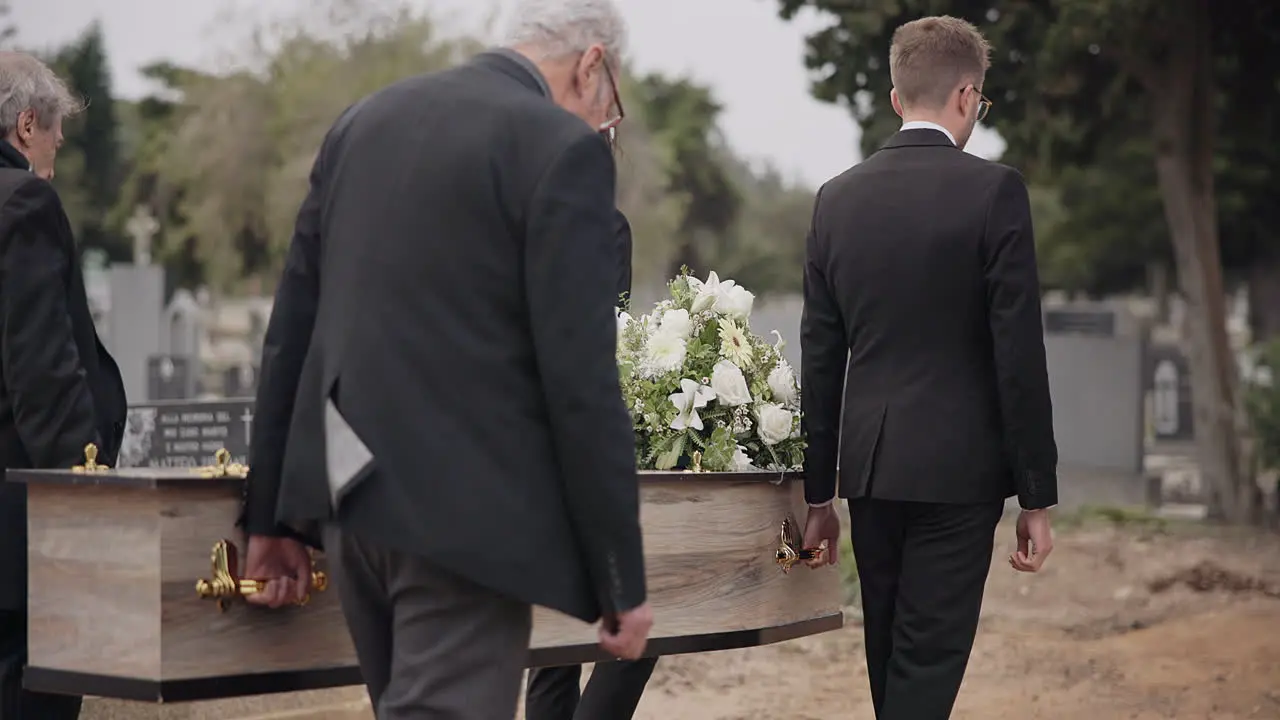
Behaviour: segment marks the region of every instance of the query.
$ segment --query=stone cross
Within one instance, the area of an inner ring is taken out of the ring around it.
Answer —
[[[151,243],[155,234],[159,229],[159,224],[144,205],[138,205],[130,219],[126,223],[125,230],[133,240],[133,261],[135,266],[147,266],[151,264]]]

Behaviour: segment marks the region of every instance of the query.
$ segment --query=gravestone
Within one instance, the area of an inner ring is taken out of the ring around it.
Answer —
[[[1151,427],[1154,440],[1158,442],[1188,442],[1194,440],[1194,418],[1190,380],[1189,360],[1185,352],[1175,344],[1154,343],[1149,347],[1147,368],[1146,389],[1151,398]]]
[[[125,228],[133,236],[135,257],[132,264],[114,264],[109,267],[110,309],[107,315],[106,343],[119,366],[128,398],[148,398],[148,363],[151,356],[163,353],[161,322],[161,313],[164,306],[164,273],[162,268],[150,265],[151,239],[159,225],[141,207]]]
[[[1137,474],[1142,470],[1144,451],[1144,361],[1147,329],[1123,308],[1083,303],[1045,309],[1045,343],[1053,408],[1055,433],[1061,465]]]
[[[1144,469],[1145,443],[1144,362],[1149,330],[1144,323],[1120,303],[1074,303],[1045,308],[1045,342],[1053,415],[1053,423],[1059,458],[1059,504],[1066,508],[1088,505],[1145,506],[1151,501]]]
[[[167,351],[160,354],[181,369],[174,384],[166,384],[161,394],[149,394],[148,400],[191,398],[197,396],[200,379],[203,375],[203,367],[200,360],[200,341],[204,331],[204,310],[189,291],[180,289],[176,291],[168,306],[164,309],[162,321],[162,342]]]
[[[1044,311],[1044,332],[1048,334],[1065,335],[1072,334],[1099,337],[1114,337],[1116,333],[1116,311],[1106,308],[1102,309],[1063,307]]]
[[[223,395],[230,397],[250,397],[256,395],[258,375],[258,367],[248,364],[240,364],[227,369],[224,373],[224,379]]]
[[[215,452],[225,447],[231,455],[231,461],[247,464],[254,414],[254,402],[250,397],[220,401],[160,401],[133,405],[129,408],[124,436],[117,464],[122,468],[151,467],[197,467],[212,464]]]
[[[134,240],[133,251],[133,261],[136,266],[149,266],[151,262],[151,250],[152,240],[155,234],[159,229],[159,223],[143,204],[135,206],[135,211],[125,225],[125,231]]]
[[[168,354],[196,359],[199,355],[200,347],[200,339],[204,329],[204,310],[191,292],[180,288],[174,294],[164,312],[164,340]]]
[[[183,356],[167,355],[152,355],[148,360],[147,372],[148,384],[147,400],[151,401],[162,400],[181,400],[193,397],[195,381],[192,365],[189,358]]]

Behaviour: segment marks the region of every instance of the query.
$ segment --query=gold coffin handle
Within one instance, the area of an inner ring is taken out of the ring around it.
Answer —
[[[246,478],[249,470],[248,466],[240,463],[232,462],[230,452],[225,448],[221,448],[214,453],[214,465],[193,468],[192,472],[204,478]]]
[[[111,469],[108,465],[96,463],[99,452],[97,445],[93,443],[88,443],[84,449],[85,461],[83,465],[76,465],[71,468],[73,473],[80,474],[105,472]]]
[[[238,550],[233,542],[224,538],[214,544],[211,555],[212,579],[199,579],[195,586],[197,595],[202,599],[212,599],[216,601],[220,611],[225,611],[228,601],[261,592],[268,581],[243,578],[238,575]],[[328,588],[328,576],[322,571],[312,569],[311,581],[312,589],[320,593]],[[310,598],[308,593],[298,605],[306,605]]]
[[[821,560],[826,551],[826,540],[817,548],[807,549],[800,547],[801,543],[797,533],[795,523],[788,518],[783,520],[779,536],[779,544],[775,554],[775,561],[781,568],[784,573],[789,573],[790,569],[798,563],[816,561]]]

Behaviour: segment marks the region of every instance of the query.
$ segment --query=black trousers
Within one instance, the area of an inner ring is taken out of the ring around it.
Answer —
[[[79,717],[82,701],[81,697],[28,692],[22,689],[22,673],[26,662],[27,642],[27,625],[25,612],[16,610],[0,610],[0,720],[75,720]]]
[[[877,720],[948,720],[961,685],[976,633],[985,583],[991,563],[995,529],[1003,511],[1004,501],[970,505],[901,502],[863,498],[849,501],[852,543],[860,581],[864,619],[865,648],[869,680]]]
[[[647,658],[634,661],[616,661],[596,664],[585,690],[580,693],[581,666],[577,665],[531,669],[529,675],[525,705],[525,720],[629,720],[633,716],[645,687],[657,662],[657,658]]]

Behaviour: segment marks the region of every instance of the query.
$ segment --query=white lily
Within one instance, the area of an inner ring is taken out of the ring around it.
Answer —
[[[692,312],[697,313],[713,309],[719,292],[721,283],[716,272],[711,270],[705,282],[697,281],[696,287],[691,281],[690,286],[696,292],[692,305]]]
[[[689,379],[680,380],[681,392],[670,395],[669,399],[677,409],[677,415],[669,427],[676,430],[692,429],[701,431],[704,427],[702,420],[696,410],[703,408],[716,397],[714,390],[709,386],[701,384]]]

